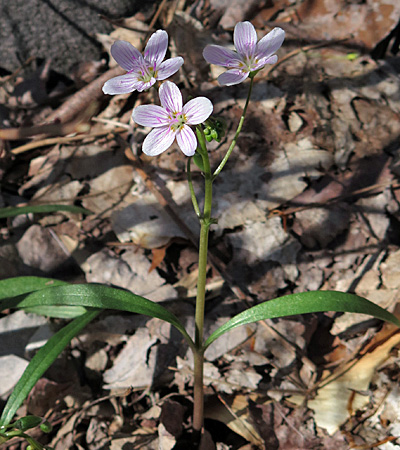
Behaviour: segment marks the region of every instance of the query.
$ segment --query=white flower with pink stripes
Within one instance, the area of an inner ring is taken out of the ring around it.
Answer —
[[[133,45],[128,42],[120,40],[116,41],[111,47],[111,53],[116,62],[128,73],[108,80],[103,87],[103,93],[112,95],[129,93],[136,90],[141,92],[150,88],[158,80],[165,80],[177,72],[182,65],[184,61],[182,57],[176,57],[164,61],[168,46],[168,35],[166,31],[162,30],[157,30],[150,38],[145,48],[143,56]]]
[[[229,86],[241,83],[252,73],[261,69],[268,64],[276,64],[278,57],[274,54],[281,46],[285,37],[285,32],[281,28],[276,27],[258,42],[256,30],[249,21],[237,23],[234,30],[234,37],[235,51],[218,45],[209,45],[204,48],[203,55],[207,62],[229,69],[218,77],[218,81],[221,85],[225,85]]]
[[[182,95],[178,87],[172,82],[166,81],[161,86],[159,90],[159,94],[161,106],[153,105],[142,105],[135,108],[132,115],[133,121],[140,125],[154,128],[145,139],[143,143],[143,151],[146,155],[153,156],[159,155],[170,147],[176,139],[178,145],[183,153],[187,156],[194,156],[197,146],[197,139],[190,125],[197,125],[204,122],[211,114],[213,110],[213,106],[210,100],[204,97],[198,97],[191,100],[183,105]]]

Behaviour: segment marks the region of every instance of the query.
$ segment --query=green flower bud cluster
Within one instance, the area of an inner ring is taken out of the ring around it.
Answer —
[[[31,416],[26,416],[19,419],[15,422],[14,421],[13,427],[22,431],[26,431],[29,429],[34,428],[38,426],[40,426],[40,428],[43,432],[48,433],[52,431],[52,427],[50,423],[48,421],[44,421],[41,417],[30,415]]]
[[[224,119],[217,117],[209,117],[204,124],[205,126],[203,130],[206,139],[209,143],[213,140],[220,142],[223,137],[224,137],[226,129],[226,123]]]
[[[42,418],[37,416],[30,415],[21,418],[17,420],[13,423],[0,427],[0,444],[6,442],[10,439],[17,437],[23,438],[27,441],[28,445],[26,448],[28,450],[53,450],[49,447],[43,446],[29,435],[25,434],[25,432],[31,429],[39,426],[43,432],[48,433],[52,431],[52,425],[46,420]]]

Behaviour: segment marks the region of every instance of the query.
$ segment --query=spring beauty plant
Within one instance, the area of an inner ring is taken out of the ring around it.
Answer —
[[[277,63],[277,52],[284,41],[285,33],[281,28],[275,28],[258,41],[256,30],[250,22],[240,22],[235,27],[233,36],[235,51],[216,45],[208,45],[202,54],[208,62],[228,69],[217,78],[220,85],[229,86],[244,82],[248,83],[247,98],[233,138],[215,170],[211,167],[206,143],[214,139],[220,141],[226,127],[222,120],[212,116],[213,103],[205,97],[196,97],[183,104],[183,97],[177,85],[169,81],[163,81],[177,71],[183,63],[183,59],[178,57],[163,61],[167,51],[168,35],[163,29],[156,32],[149,39],[143,55],[128,42],[118,41],[111,48],[112,56],[128,73],[105,82],[103,89],[105,94],[119,94],[145,90],[160,83],[158,91],[160,104],[148,104],[137,106],[131,115],[135,124],[153,128],[143,142],[143,153],[154,157],[165,151],[175,142],[187,158],[187,172],[188,186],[194,210],[200,222],[197,287],[194,336],[191,336],[179,319],[167,309],[157,303],[128,291],[98,284],[84,284],[72,285],[62,281],[33,277],[18,277],[0,281],[0,302],[2,309],[16,308],[36,313],[71,320],[63,328],[51,337],[32,359],[9,398],[0,418],[0,444],[14,437],[24,437],[33,450],[42,450],[43,446],[25,432],[35,426],[49,427],[45,420],[32,415],[14,421],[15,413],[40,377],[75,336],[104,310],[111,309],[147,315],[170,323],[180,332],[194,356],[193,379],[193,448],[197,448],[203,434],[203,415],[204,401],[203,378],[204,352],[216,339],[236,327],[268,319],[308,313],[328,311],[364,313],[400,326],[400,322],[395,316],[366,299],[352,294],[332,291],[317,291],[292,294],[266,301],[244,310],[217,329],[209,336],[204,336],[204,320],[209,230],[217,220],[212,214],[213,183],[220,174],[234,149],[244,122],[256,75],[268,64]],[[192,159],[203,173],[204,192],[201,204],[197,199],[191,176],[191,163]],[[15,215],[18,211],[7,211]]]
[[[134,91],[141,92],[148,89],[155,84],[157,80],[165,80],[177,72],[182,65],[184,61],[182,57],[176,57],[164,61],[165,56],[168,48],[168,33],[163,30],[159,30],[151,35],[145,48],[143,56],[140,51],[128,42],[120,40],[116,41],[111,47],[111,53],[115,61],[128,73],[108,80],[103,87],[103,92],[110,95],[130,93]]]

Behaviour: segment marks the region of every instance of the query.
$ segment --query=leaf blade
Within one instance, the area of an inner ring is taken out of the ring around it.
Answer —
[[[37,277],[31,276],[25,276],[23,277],[17,277],[0,280],[0,300],[11,298],[26,294],[35,291],[49,287],[56,286],[67,285],[68,283],[59,280],[48,278]]]
[[[392,323],[400,328],[400,322],[395,316],[384,309],[366,299],[353,294],[334,291],[310,291],[288,295],[264,302],[238,314],[212,333],[205,342],[204,349],[205,349],[220,336],[233,328],[263,320],[301,314],[331,311],[342,312],[359,313],[371,315],[376,318]]]
[[[5,218],[13,217],[24,214],[35,213],[47,213],[58,212],[62,211],[74,213],[79,213],[88,215],[93,213],[85,208],[73,205],[53,204],[49,204],[45,205],[36,205],[17,207],[10,207],[0,208],[0,219]]]
[[[65,348],[71,340],[76,335],[102,311],[99,310],[92,310],[75,319],[50,338],[47,342],[36,354],[32,359],[18,382],[8,400],[0,418],[0,426],[8,425],[10,423],[18,409],[22,404],[35,384],[57,357]]]
[[[22,298],[5,299],[0,304],[0,308],[20,308],[35,307],[47,305],[55,305],[78,306],[89,308],[109,309],[113,309],[142,314],[160,319],[166,321],[171,324],[180,331],[189,345],[194,349],[194,344],[183,325],[175,315],[159,304],[125,290],[102,285],[88,284],[57,286],[39,290],[27,294]]]
[[[73,319],[82,315],[89,310],[85,307],[77,306],[53,305],[43,305],[41,306],[34,306],[30,307],[22,308],[26,313],[33,313],[39,315],[45,316],[50,318],[69,319]]]

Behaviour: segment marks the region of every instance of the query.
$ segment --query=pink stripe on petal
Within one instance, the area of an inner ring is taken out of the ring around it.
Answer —
[[[149,156],[156,156],[160,154],[166,150],[171,146],[175,139],[176,132],[172,131],[169,127],[162,127],[153,129],[144,140],[142,149],[145,154]]]
[[[177,142],[182,152],[187,156],[194,156],[197,146],[197,140],[195,135],[192,129],[185,125],[177,132],[176,137]]]
[[[167,50],[168,44],[168,35],[166,31],[162,30],[159,30],[152,34],[145,48],[144,53],[144,57],[146,61],[151,64],[154,69],[160,65],[164,58]]]
[[[243,57],[249,57],[253,55],[255,51],[257,42],[257,35],[256,31],[254,27],[250,22],[246,21],[247,22],[240,22],[235,26],[234,33],[234,41],[235,47],[239,54]]]
[[[162,62],[157,71],[156,75],[156,79],[159,80],[164,80],[168,78],[178,71],[184,62],[183,58],[181,57],[175,57]]]
[[[149,82],[139,81],[137,83],[137,88],[136,88],[138,92],[142,92],[143,91],[149,89],[155,84],[156,80],[155,78],[151,78]]]
[[[207,45],[203,51],[203,57],[208,63],[231,68],[238,67],[241,62],[239,55],[235,52],[218,45]]]
[[[161,105],[170,113],[180,113],[182,110],[182,96],[180,91],[178,87],[172,82],[166,81],[161,86],[159,90],[159,94]]]
[[[225,86],[223,85],[229,86],[238,84],[244,81],[249,76],[249,72],[232,69],[234,70],[229,70],[222,74],[218,77],[218,81],[220,85]]]
[[[261,58],[265,58],[270,56],[274,54],[281,46],[284,40],[285,36],[285,32],[280,27],[276,27],[259,41],[256,48],[256,57],[260,59]]]
[[[117,63],[125,70],[129,72],[135,67],[135,61],[139,60],[143,58],[140,52],[130,43],[125,41],[117,40],[111,47],[111,54]]]
[[[211,101],[207,98],[203,97],[198,97],[191,100],[185,104],[182,111],[186,117],[188,125],[196,125],[201,123],[205,121],[211,114],[213,110],[213,105]]]
[[[278,59],[277,55],[273,55],[265,58],[260,59],[257,64],[255,64],[252,68],[253,71],[258,70],[264,67],[265,65],[270,64],[275,64],[278,60]]]
[[[121,76],[115,77],[109,80],[104,84],[102,89],[104,94],[115,95],[120,94],[124,94],[132,92],[136,90],[138,85],[137,76],[134,74],[126,74]]]
[[[142,126],[153,127],[157,127],[166,126],[170,123],[166,110],[161,107],[157,105],[142,105],[137,107],[133,110],[132,117],[133,121],[138,124]]]

